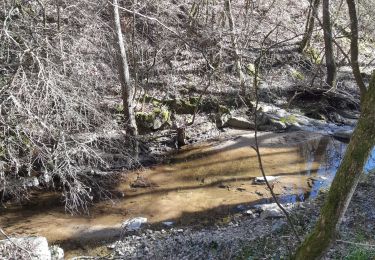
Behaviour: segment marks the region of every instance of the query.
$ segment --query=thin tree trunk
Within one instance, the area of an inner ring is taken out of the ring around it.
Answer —
[[[231,36],[232,47],[235,54],[235,65],[238,76],[240,83],[240,88],[243,96],[247,95],[246,94],[245,82],[244,75],[242,71],[241,58],[238,50],[238,46],[237,37],[236,38],[234,27],[235,27],[234,23],[234,19],[232,13],[231,0],[225,0],[225,11],[227,14],[228,19],[229,23],[229,27]]]
[[[325,47],[326,65],[327,71],[326,84],[330,86],[331,87],[335,87],[336,83],[336,78],[337,70],[335,61],[334,56],[333,45],[332,32],[332,28],[330,16],[330,1],[328,0],[323,0],[323,23],[324,37]]]
[[[308,19],[307,19],[305,31],[303,38],[299,46],[299,52],[302,52],[306,50],[310,45],[311,39],[313,32],[315,24],[315,17],[317,16],[317,12],[320,4],[320,0],[312,0],[312,3],[310,4],[309,11]]]
[[[128,62],[126,51],[126,42],[123,36],[121,28],[119,11],[118,6],[118,0],[113,0],[113,15],[115,30],[115,34],[118,52],[117,54],[118,66],[119,75],[121,84],[122,96],[124,112],[124,116],[126,127],[126,129],[130,136],[135,137],[138,135],[138,132],[136,123],[133,102],[134,88],[130,81]],[[138,146],[136,141],[134,147],[137,154]]]
[[[296,252],[294,259],[299,259],[303,260],[310,259],[317,259],[323,255],[335,238],[339,226],[351,199],[370,153],[375,145],[375,88],[375,72],[374,70],[369,88],[363,95],[361,107],[361,116],[345,153],[345,155],[332,184],[317,223],[313,230]]]
[[[358,59],[358,22],[356,9],[355,0],[347,0],[347,2],[349,13],[350,20],[351,36],[351,49],[350,47],[351,55],[351,63],[353,74],[358,85],[361,93],[362,94],[366,92],[366,87],[365,85],[362,77],[360,71]],[[365,95],[360,95],[363,96]]]

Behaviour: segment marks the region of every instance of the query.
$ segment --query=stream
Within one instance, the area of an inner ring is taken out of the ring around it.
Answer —
[[[59,201],[58,194],[52,193],[38,194],[32,205],[22,207],[15,205],[0,209],[0,225],[7,234],[24,236],[37,235],[45,236],[50,242],[63,244],[70,241],[104,240],[118,235],[121,230],[121,222],[136,217],[146,217],[149,224],[161,227],[165,221],[173,222],[173,226],[194,225],[206,225],[218,223],[241,208],[263,203],[271,202],[270,194],[265,185],[254,182],[255,178],[261,176],[255,151],[251,146],[254,145],[254,136],[245,131],[230,138],[185,147],[171,157],[167,163],[127,173],[119,180],[116,190],[122,197],[96,203],[90,207],[90,215],[68,215]],[[294,202],[316,197],[321,189],[329,187],[345,150],[346,144],[318,133],[298,131],[287,133],[260,133],[259,144],[266,175],[278,177],[273,183],[275,192],[282,202]],[[374,168],[374,160],[370,160],[366,168]]]

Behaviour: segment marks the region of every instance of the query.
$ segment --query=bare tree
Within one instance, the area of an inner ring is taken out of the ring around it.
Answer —
[[[335,87],[336,83],[336,79],[337,69],[334,56],[333,45],[332,27],[331,23],[330,12],[330,1],[328,0],[323,0],[323,25],[324,37],[325,49],[326,65],[327,71],[326,84],[331,87]]]
[[[317,16],[317,12],[320,4],[320,0],[313,0],[310,3],[308,14],[308,17],[306,23],[305,32],[303,36],[303,38],[299,45],[299,52],[303,52],[304,51],[309,47],[315,24],[315,17]]]
[[[235,25],[232,10],[231,0],[225,0],[225,11],[227,15],[228,19],[232,46],[235,58],[235,66],[240,83],[240,88],[243,96],[247,95],[246,94],[246,91],[244,75],[242,71],[242,67],[240,54],[238,48],[238,43],[237,38],[235,34]]]
[[[126,129],[131,136],[136,137],[138,133],[136,122],[133,102],[133,98],[135,90],[130,81],[129,69],[127,56],[126,51],[126,39],[123,35],[121,27],[120,16],[119,14],[118,1],[114,0],[112,5],[113,9],[113,17],[115,29],[115,33],[117,48],[118,71],[120,79],[121,85],[123,106],[124,112],[124,117],[126,125]],[[138,150],[137,145],[135,145],[135,149]]]

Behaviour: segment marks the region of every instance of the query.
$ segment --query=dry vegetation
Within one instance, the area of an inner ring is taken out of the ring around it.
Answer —
[[[119,114],[121,107],[110,7],[107,1],[2,0],[0,4],[0,130],[0,195],[3,202],[12,199],[22,200],[28,197],[28,190],[37,187],[61,191],[69,211],[85,209],[94,196],[107,196],[103,182],[108,185],[112,175],[105,173],[114,170],[113,157],[121,158],[120,168],[133,166],[138,163],[132,159]],[[268,49],[261,72],[261,99],[283,106],[289,106],[290,97],[282,91],[291,87],[299,89],[318,87],[325,89],[324,78],[322,32],[317,25],[310,50],[304,54],[297,53],[297,45],[303,35],[309,3],[290,0],[237,1],[232,4],[235,28],[231,32],[222,0],[189,0],[147,1],[121,1],[122,29],[127,32],[130,72],[136,88],[135,100],[141,100],[146,95],[161,98],[176,98],[197,97],[202,93],[219,103],[231,96],[231,107],[241,107],[247,98],[240,95],[239,83],[234,66],[235,55],[231,41],[232,33],[236,37],[247,89],[251,99],[252,71],[263,45]],[[373,67],[374,51],[374,24],[372,20],[374,3],[370,0],[360,2],[360,17],[362,46],[361,59],[366,73]],[[335,37],[344,52],[348,53],[349,41],[345,33],[348,27],[346,6],[340,1],[333,1]],[[347,69],[348,64],[342,52],[337,48],[337,60],[343,65],[336,92],[358,98],[358,92],[352,90],[353,80]],[[135,110],[144,111],[144,104],[139,102]]]

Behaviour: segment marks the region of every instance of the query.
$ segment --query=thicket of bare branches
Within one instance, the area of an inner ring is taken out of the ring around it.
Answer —
[[[62,191],[68,210],[86,209],[93,195],[93,187],[99,195],[104,189],[95,175],[112,167],[108,162],[107,153],[122,154],[125,162],[132,163],[126,149],[126,141],[119,125],[106,108],[102,106],[103,97],[109,93],[118,91],[118,83],[113,58],[112,30],[105,16],[105,2],[71,1],[1,1],[0,15],[1,28],[0,37],[0,156],[1,161],[0,182],[0,193],[2,202],[9,197],[21,200],[28,196],[27,190],[39,182],[41,186],[49,186]]]

